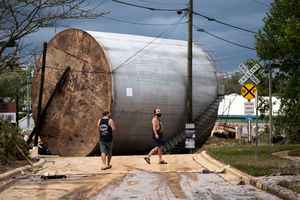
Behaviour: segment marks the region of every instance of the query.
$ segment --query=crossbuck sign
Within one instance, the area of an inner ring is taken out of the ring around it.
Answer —
[[[244,74],[242,78],[239,81],[240,84],[243,85],[250,79],[255,85],[258,85],[260,82],[260,80],[253,74],[260,69],[260,65],[259,64],[255,64],[249,71],[249,69],[245,64],[241,63],[239,66],[240,71]]]

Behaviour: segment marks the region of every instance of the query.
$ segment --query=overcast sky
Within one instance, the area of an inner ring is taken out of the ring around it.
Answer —
[[[29,41],[34,41],[34,45],[42,46],[42,41],[48,41],[55,33],[69,27],[78,28],[86,30],[97,31],[123,33],[150,36],[156,36],[165,31],[169,32],[162,37],[183,40],[187,40],[187,24],[167,25],[141,25],[118,22],[104,17],[100,17],[96,19],[84,20],[68,20],[59,22],[56,28],[45,28],[34,34],[29,37]],[[263,26],[263,19],[270,7],[271,0],[194,0],[194,11],[225,22],[237,26],[256,31]],[[179,22],[185,22],[186,19],[174,12],[151,11],[139,8],[132,7],[116,3],[109,0],[93,0],[91,6],[97,6],[98,11],[111,11],[105,16],[116,19],[139,23],[154,24],[173,24]],[[235,71],[240,63],[247,59],[256,57],[255,51],[232,45],[212,37],[204,33],[194,31],[194,42],[200,43],[202,48],[210,54],[216,61],[218,71]],[[231,41],[254,48],[254,34],[242,31],[213,22],[194,15],[194,25],[202,28],[211,33]],[[186,7],[188,0],[120,0],[123,1],[133,3],[140,5],[158,8],[178,9]]]

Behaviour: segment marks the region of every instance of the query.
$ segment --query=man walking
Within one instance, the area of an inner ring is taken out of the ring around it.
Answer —
[[[100,168],[103,170],[104,170],[108,169],[112,167],[110,163],[112,156],[112,149],[113,133],[116,129],[114,122],[111,118],[110,114],[108,111],[104,111],[102,115],[103,115],[101,119],[99,119],[98,123],[98,127],[100,138],[100,144],[101,156],[103,164],[104,165]]]
[[[162,128],[162,124],[160,119],[161,115],[161,112],[159,108],[156,108],[153,113],[152,124],[152,136],[154,140],[155,144],[155,146],[149,153],[147,157],[144,157],[145,161],[149,164],[151,163],[150,159],[151,155],[158,154],[159,158],[159,164],[167,164],[167,162],[162,159],[162,148],[164,144],[163,133]]]

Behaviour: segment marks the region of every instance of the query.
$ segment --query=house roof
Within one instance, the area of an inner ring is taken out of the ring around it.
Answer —
[[[16,103],[7,103],[1,102],[0,105],[0,113],[12,113],[16,112]]]

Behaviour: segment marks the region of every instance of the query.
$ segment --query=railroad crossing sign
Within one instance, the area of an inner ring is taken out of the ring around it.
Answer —
[[[249,101],[254,98],[255,98],[256,90],[257,90],[255,85],[251,83],[247,83],[243,85],[241,89],[241,95]]]
[[[244,74],[240,80],[239,81],[240,84],[243,85],[249,80],[250,80],[256,85],[257,85],[261,82],[260,81],[254,74],[255,72],[259,70],[261,66],[259,64],[255,64],[249,71],[249,68],[243,63],[242,62],[239,66],[240,71]]]

